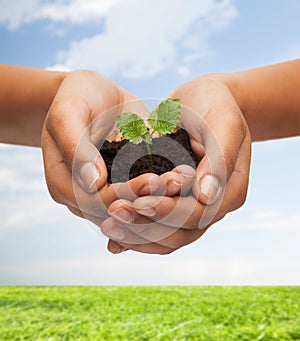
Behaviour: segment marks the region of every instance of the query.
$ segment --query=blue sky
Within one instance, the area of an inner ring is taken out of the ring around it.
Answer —
[[[84,221],[71,215],[65,208],[54,203],[47,192],[43,174],[41,152],[34,148],[0,145],[0,284],[300,284],[300,222],[299,137],[254,144],[248,199],[243,207],[215,225],[201,240],[169,256],[142,255],[129,252],[116,256],[108,254],[104,237],[97,233]],[[202,74],[212,72],[229,72],[300,57],[300,2],[296,0],[288,1],[217,1],[213,0],[195,1],[102,0],[50,1],[29,0],[25,2],[0,0],[0,62],[4,63],[54,69],[68,69],[89,68],[105,74],[141,98],[164,98],[179,84]]]

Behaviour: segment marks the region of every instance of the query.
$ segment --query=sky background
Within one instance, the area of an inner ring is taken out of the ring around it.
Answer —
[[[133,285],[190,284],[194,285],[223,284],[300,285],[300,178],[299,137],[254,144],[248,198],[243,207],[213,226],[200,240],[168,256],[145,255],[129,252],[119,255],[110,255],[106,249],[106,238],[92,229],[86,222],[72,215],[63,207],[53,202],[47,191],[43,173],[41,152],[38,148],[20,147],[0,144],[0,284],[26,284],[33,285],[56,284]],[[101,0],[52,1],[30,0],[26,1],[0,0],[0,63],[52,69],[93,69],[111,78],[128,90],[141,98],[164,98],[179,84],[202,74],[213,72],[230,72],[300,57],[300,2],[296,0],[285,1],[179,0]]]

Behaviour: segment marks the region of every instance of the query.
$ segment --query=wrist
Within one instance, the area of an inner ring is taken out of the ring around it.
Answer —
[[[41,130],[48,111],[57,92],[67,73],[61,72],[47,71],[39,69],[7,65],[0,65],[0,69],[3,77],[3,82],[0,88],[0,142],[4,143],[25,145],[32,146],[40,146]]]
[[[260,141],[272,139],[296,136],[300,134],[299,128],[300,114],[299,116],[300,100],[298,95],[298,91],[300,84],[300,78],[297,73],[299,69],[300,60],[298,60],[266,66],[256,68],[227,74],[216,74],[213,76],[225,84],[232,94],[241,110],[249,128],[251,135],[252,141]]]
[[[247,95],[240,79],[236,73],[212,73],[214,74],[210,74],[203,76],[207,78],[213,79],[222,83],[226,86],[235,100],[238,106],[245,117],[247,116]]]

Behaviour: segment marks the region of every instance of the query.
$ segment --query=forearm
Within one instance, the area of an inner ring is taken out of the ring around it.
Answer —
[[[54,72],[31,68],[6,65],[0,65],[0,143],[7,143],[34,146],[40,146],[41,132],[44,120],[48,110],[57,91],[66,74],[61,72]]]
[[[250,130],[253,142],[255,141],[294,136],[300,135],[300,59],[292,61],[229,74],[224,74],[218,76],[230,89],[244,115]]]

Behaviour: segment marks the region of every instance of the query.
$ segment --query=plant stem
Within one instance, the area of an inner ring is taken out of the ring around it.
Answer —
[[[150,146],[147,142],[146,145],[146,146],[149,157],[152,158],[152,156]]]

